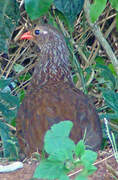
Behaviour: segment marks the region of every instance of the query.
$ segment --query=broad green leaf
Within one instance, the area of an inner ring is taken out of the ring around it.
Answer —
[[[98,64],[105,65],[105,59],[99,56],[95,58],[96,65],[98,62]]]
[[[53,0],[25,0],[25,7],[26,11],[31,19],[32,20],[34,20],[42,16],[47,13],[49,9],[53,2]]]
[[[88,162],[92,164],[93,163],[96,161],[97,157],[97,153],[93,151],[90,150],[86,150],[82,156],[81,157],[81,161],[84,162],[88,161]]]
[[[91,21],[94,23],[98,18],[101,14],[105,8],[106,6],[107,0],[94,0],[94,2],[91,6],[90,9],[90,13]]]
[[[15,71],[15,72],[19,73],[24,70],[25,67],[20,64],[15,63],[14,67],[13,67]]]
[[[14,96],[9,93],[6,93],[0,92],[0,101],[2,101],[3,99],[4,103],[4,104],[8,105],[8,106],[13,108],[14,107],[18,107],[19,105],[19,101],[17,97],[18,96]]]
[[[70,24],[69,20],[67,18],[62,12],[57,9],[55,11],[55,15],[58,16],[58,17],[63,23],[68,30],[68,33],[69,31],[71,35],[74,30],[74,26],[73,28],[72,24]],[[56,27],[57,29],[60,27]],[[66,36],[66,38],[67,38],[67,37]],[[66,39],[65,38],[65,40],[66,40]]]
[[[54,124],[48,132],[49,133],[56,137],[63,137],[61,138],[65,137],[69,137],[70,132],[73,126],[73,125],[72,121],[71,121],[65,120],[67,121],[61,121],[60,123]]]
[[[105,66],[107,65],[100,64],[98,61],[96,64],[96,68],[98,68],[102,70],[101,73],[101,77],[103,77],[103,79],[107,82],[105,83],[109,82],[110,84],[110,88],[115,88],[116,84],[116,80],[112,72],[109,68],[110,67]]]
[[[102,78],[103,76],[104,84],[106,84],[106,86],[110,89],[114,89],[116,84],[115,78],[114,77],[111,71],[109,70],[102,70],[102,73],[101,71],[100,75]]]
[[[7,78],[9,79],[0,79],[0,89],[2,90],[3,89],[10,84],[11,84],[11,78]]]
[[[16,138],[12,137],[14,138],[12,138],[10,133],[10,137],[7,141],[6,140],[7,144],[6,150],[7,148],[6,152],[7,151],[10,153],[9,158],[9,160],[13,160],[11,161],[16,160],[19,158],[19,145]]]
[[[17,23],[20,17],[20,14],[18,4],[16,0],[0,0],[0,8],[1,6],[0,15],[0,51],[3,51],[7,53],[8,52],[8,48],[9,40],[10,39]]]
[[[39,165],[37,167],[34,173],[33,177],[36,178],[50,179],[51,180],[56,179],[62,176],[60,175],[63,174],[64,174],[65,168],[64,170],[64,165],[58,161],[54,161],[44,160],[42,161],[41,161]]]
[[[97,167],[96,167],[89,162],[90,161],[84,160],[82,162],[84,167],[83,172],[82,170],[81,175],[85,175],[83,176],[87,177],[93,174],[97,169]]]
[[[51,156],[55,156],[56,159],[62,161],[70,159],[72,160],[73,156],[73,152],[75,149],[75,145],[73,141],[68,137],[71,129],[72,127],[72,122],[70,121],[63,121],[59,123],[52,126],[51,129],[52,130],[48,130],[44,138],[44,148],[48,154],[53,155]]]
[[[72,25],[74,22],[77,16],[81,11],[83,6],[84,0],[72,0],[74,1],[70,0],[54,0],[54,4],[57,9],[63,13],[70,23]]]
[[[8,123],[10,119],[11,121],[16,115],[16,111],[10,110],[9,110],[7,106],[6,106],[1,103],[0,104],[0,111],[2,114],[2,115],[5,119],[5,121],[6,119]]]
[[[18,106],[19,108],[19,101],[17,97],[12,95],[8,93],[0,92],[0,110],[2,114],[2,115],[5,119],[7,122],[8,122],[14,118],[15,118],[17,111]]]
[[[80,175],[76,176],[75,180],[88,180],[87,176],[86,176],[79,174]]]
[[[115,111],[118,112],[118,93],[116,93],[112,90],[102,90],[103,94],[103,98],[104,98],[107,105]]]
[[[113,8],[117,10],[118,12],[118,0],[109,0]]]
[[[85,147],[84,142],[85,141],[81,140],[77,143],[75,150],[75,153],[77,157],[81,157],[84,153],[85,151]]]
[[[89,176],[93,174],[97,169],[98,168],[93,165],[90,165],[87,170],[88,172],[87,171],[87,176]]]
[[[62,176],[59,177],[59,180],[69,180],[69,177],[65,174],[64,173],[60,175]]]

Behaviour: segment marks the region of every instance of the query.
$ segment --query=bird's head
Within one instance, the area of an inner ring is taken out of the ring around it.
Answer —
[[[37,45],[40,50],[39,57],[40,57],[39,66],[38,65],[35,67],[35,71],[34,74],[38,74],[38,77],[40,74],[40,79],[45,77],[46,81],[50,76],[50,79],[53,79],[54,82],[59,80],[64,79],[65,76],[68,77],[70,76],[69,67],[70,63],[69,62],[69,52],[64,39],[63,35],[54,28],[48,25],[37,25],[29,31],[23,34],[20,38],[21,40],[24,39],[32,40],[33,42],[37,44]]]
[[[64,50],[66,46],[67,49],[63,35],[54,28],[48,25],[37,25],[29,31],[23,34],[20,38],[20,40],[26,39],[31,40],[36,43],[41,51],[46,49],[51,49],[57,47],[61,46],[60,47],[60,51],[62,47]]]

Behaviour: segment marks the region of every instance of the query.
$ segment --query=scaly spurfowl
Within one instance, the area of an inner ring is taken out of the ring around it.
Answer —
[[[94,150],[98,150],[100,148],[102,137],[102,133],[100,123],[100,121],[96,112],[95,107],[86,95],[74,86],[71,76],[69,58],[69,52],[64,39],[63,35],[54,28],[47,25],[38,25],[30,31],[23,34],[20,39],[26,39],[31,40],[36,43],[40,50],[39,57],[39,63],[35,67],[31,83],[28,87],[26,95],[19,109],[18,114],[16,121],[17,136],[22,151],[28,156],[32,153],[37,151],[41,152],[43,145],[43,141],[45,133],[53,124],[62,121],[67,120],[71,120],[74,125],[70,136],[76,144],[84,136],[85,130],[86,132],[85,144],[90,146],[88,147]]]

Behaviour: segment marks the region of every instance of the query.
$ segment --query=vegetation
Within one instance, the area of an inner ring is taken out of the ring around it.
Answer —
[[[97,159],[97,153],[90,150],[85,150],[84,140],[79,141],[76,146],[75,144],[69,137],[70,131],[72,127],[72,122],[70,121],[64,121],[52,126],[50,130],[48,130],[45,136],[44,141],[44,147],[45,151],[49,154],[48,158],[41,160],[40,164],[39,165],[36,169],[34,174],[34,178],[54,179],[61,179],[66,180],[70,178],[67,176],[67,172],[68,173],[77,167],[83,167],[83,170],[80,171],[79,175],[76,176],[76,180],[78,179],[81,180],[87,180],[87,176],[91,175],[97,169],[93,164],[92,166],[93,162]]]
[[[16,41],[21,33],[28,27],[30,27],[31,21],[35,22],[40,21],[42,24],[45,21],[60,29],[65,36],[66,41],[71,54],[72,74],[75,85],[89,95],[95,97],[97,109],[102,123],[104,136],[103,139],[103,148],[106,146],[109,138],[115,153],[115,156],[117,160],[117,155],[118,123],[118,50],[117,36],[118,32],[118,0],[94,0],[92,4],[89,3],[89,0],[85,0],[84,11],[83,8],[84,0],[34,0],[24,0],[25,12],[21,1],[13,0],[5,0],[0,2],[0,7],[3,7],[0,13],[0,83],[0,132],[3,150],[0,154],[1,157],[8,157],[11,159],[17,159],[19,156],[19,149],[15,134],[15,119],[17,112],[17,110],[25,95],[26,88],[32,76],[33,70],[31,69],[35,66],[36,58],[37,58],[33,51],[35,47],[30,48],[27,42],[20,42]],[[41,161],[40,165],[35,172],[34,177],[46,178],[50,178],[50,174],[54,168],[56,170],[53,179],[60,178],[58,179],[70,179],[66,174],[75,168],[78,164],[84,166],[83,171],[75,178],[81,180],[85,180],[87,176],[94,172],[95,168],[92,164],[96,159],[97,157],[96,153],[86,150],[83,140],[76,145],[68,137],[72,125],[70,121],[65,124],[61,123],[52,127],[52,129],[47,132],[45,138],[45,150],[49,155],[47,159]],[[59,153],[60,149],[49,146],[51,141],[49,134],[52,133],[50,137],[54,136],[54,141],[57,141],[55,138],[55,131],[52,132],[55,128],[59,128],[63,124],[67,130],[67,134],[62,137],[58,137],[58,141],[65,138],[63,146],[61,150],[63,153]],[[70,152],[67,151],[67,146],[70,146]],[[89,158],[93,155],[93,159]],[[44,177],[45,173],[48,176]],[[61,167],[57,169],[56,166]],[[47,140],[49,137],[49,143]]]

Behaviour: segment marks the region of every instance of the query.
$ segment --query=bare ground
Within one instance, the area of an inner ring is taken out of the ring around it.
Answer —
[[[115,159],[112,153],[105,152],[101,152],[99,156],[97,162],[96,160],[96,165],[98,169],[92,176],[87,179],[91,180],[111,180],[118,179],[118,164]],[[13,172],[7,173],[0,173],[0,180],[31,180],[35,169],[37,165],[37,163],[36,161],[32,161],[32,163],[31,160],[24,163],[24,167],[21,169],[17,170]],[[70,173],[69,175],[71,179],[72,180],[74,179],[75,175],[79,170],[77,168],[74,173]],[[3,164],[2,161],[0,164]]]

